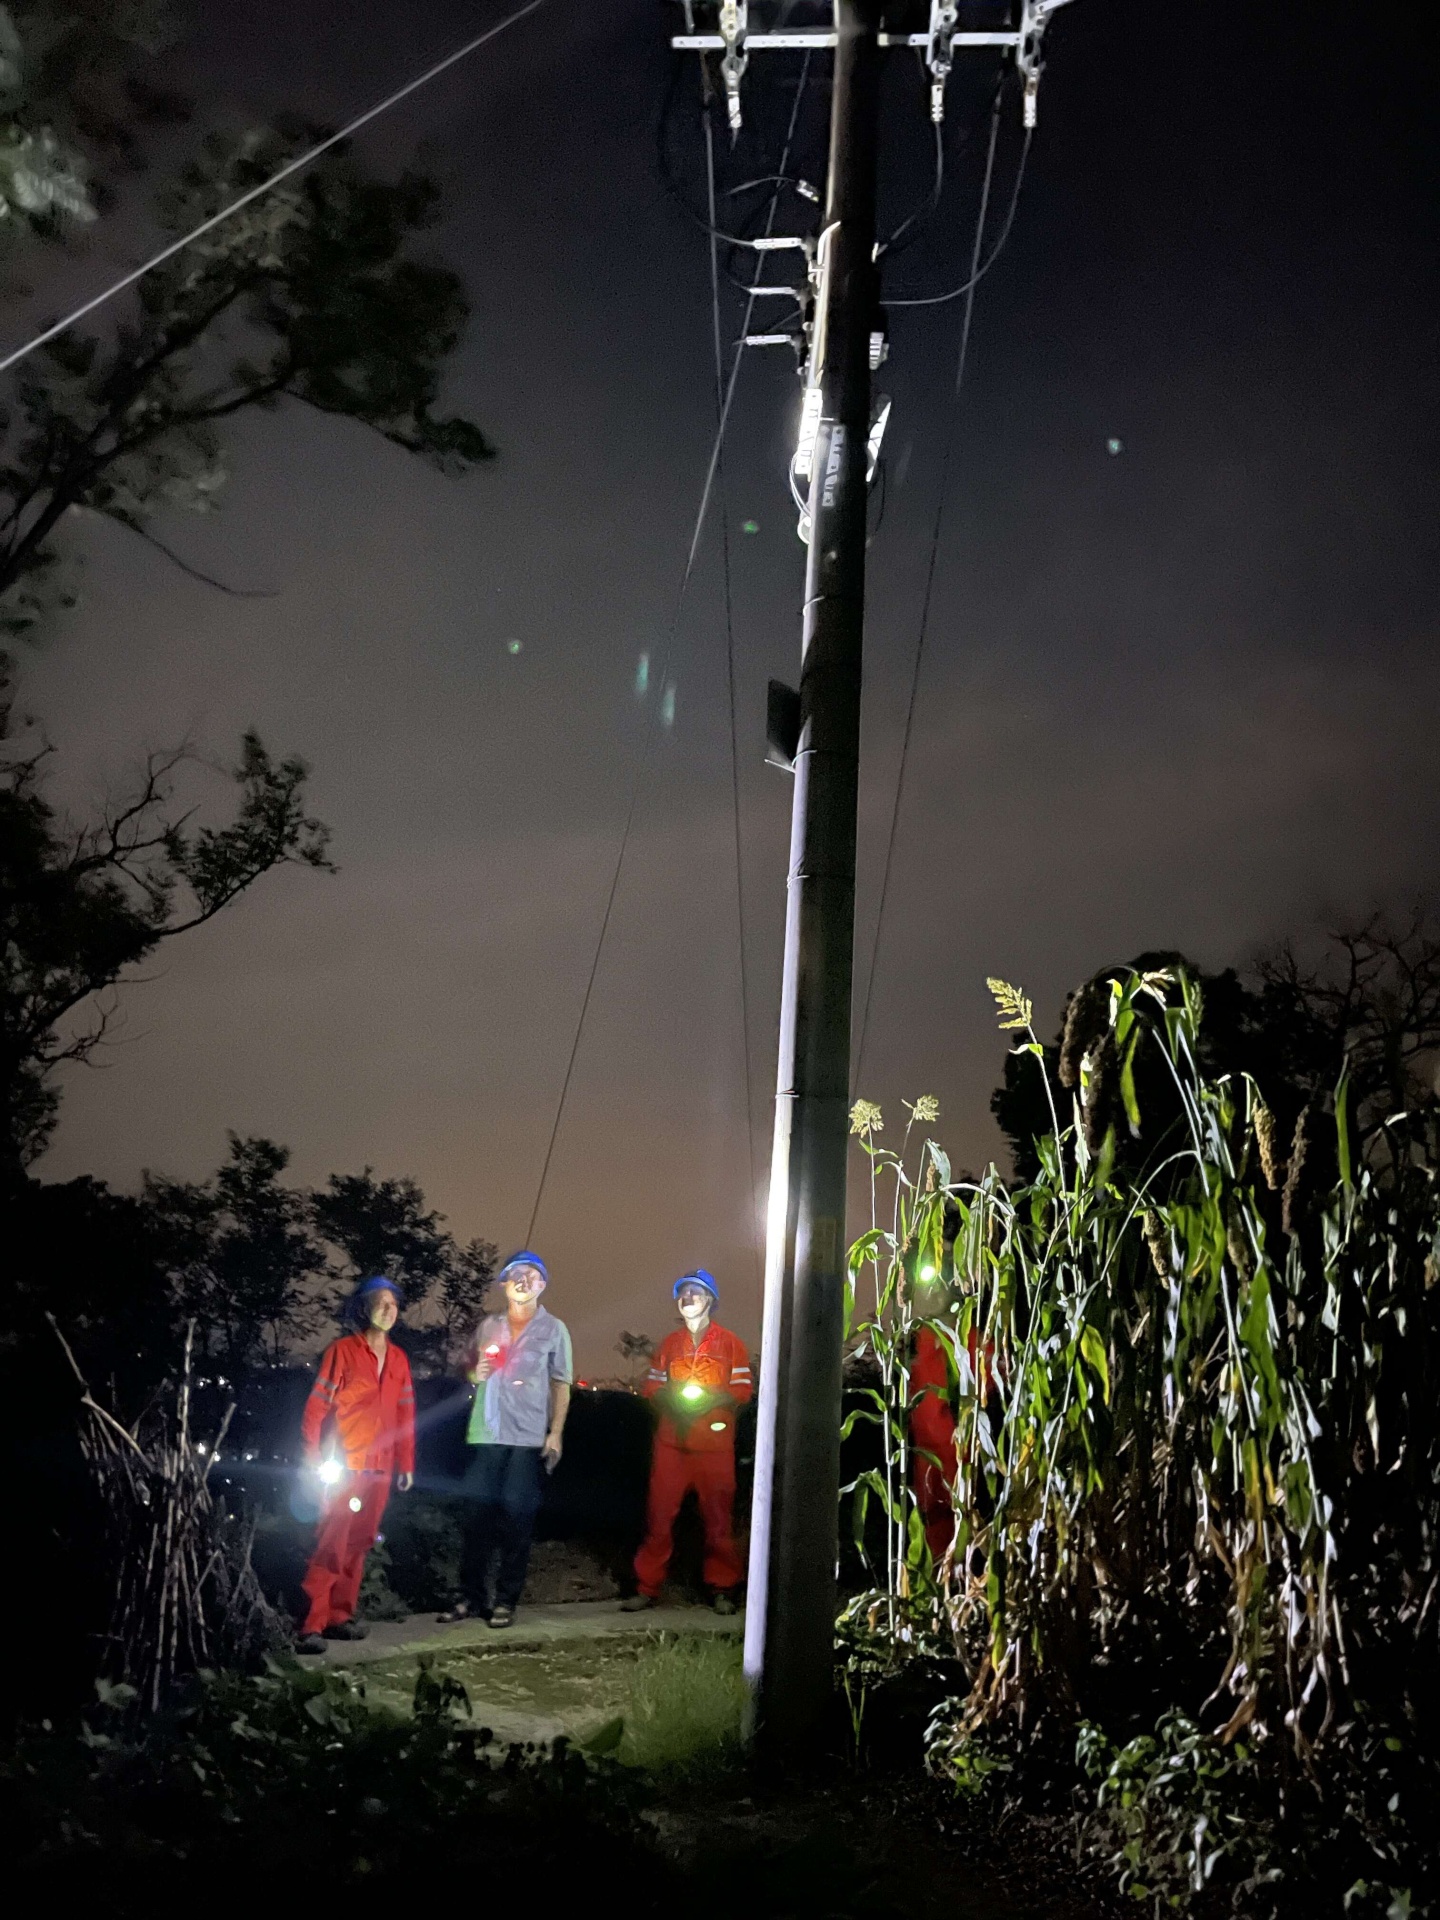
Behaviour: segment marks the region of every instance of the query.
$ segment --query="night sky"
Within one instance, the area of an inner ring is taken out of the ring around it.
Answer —
[[[1394,16],[1373,40],[1354,6],[1074,0],[1051,27],[1037,132],[1009,249],[981,289],[862,1087],[896,1119],[899,1097],[938,1093],[951,1158],[972,1167],[1003,1151],[987,1107],[1004,1060],[984,976],[1023,982],[1051,1027],[1067,988],[1098,965],[1163,945],[1219,966],[1329,917],[1433,894],[1440,868],[1434,76]],[[300,1180],[361,1167],[416,1177],[456,1230],[513,1245],[525,1231],[645,723],[636,661],[663,652],[714,423],[706,244],[661,188],[654,140],[673,16],[650,0],[551,4],[380,124],[359,151],[389,169],[421,148],[449,195],[435,247],[467,277],[474,313],[448,398],[494,437],[500,458],[463,481],[438,477],[359,429],[292,408],[241,426],[223,512],[156,525],[195,564],[277,597],[231,600],[187,579],[121,529],[82,527],[85,599],[23,663],[23,692],[64,750],[66,792],[78,805],[121,785],[143,747],[188,737],[226,758],[245,724],[313,763],[315,809],[334,827],[338,878],[284,872],[151,968],[101,1069],[74,1071],[44,1176],[206,1175],[224,1156],[227,1127],[288,1142]],[[619,1328],[663,1330],[672,1275],[701,1261],[721,1276],[724,1320],[754,1336],[759,1296],[741,1037],[719,550],[713,521],[676,639],[674,728],[660,732],[537,1233],[584,1370],[600,1371]],[[738,655],[755,1156],[767,1169],[790,783],[761,760],[766,678],[796,679],[803,558],[783,471],[799,402],[791,359],[778,351],[743,367],[727,463]],[[506,9],[451,0],[230,0],[162,64],[211,119],[238,125],[286,106],[341,121]],[[953,373],[959,305],[894,316],[887,509],[871,554],[857,975],[863,989]],[[959,280],[974,217],[988,67],[954,90],[950,184],[938,222],[890,271],[890,291],[931,292]],[[926,130],[920,85],[896,60],[884,117],[887,219],[923,192]],[[38,286],[37,310],[94,288],[140,234],[126,215]],[[798,59],[753,60],[746,89],[764,128],[782,127]],[[801,118],[805,170],[822,166],[824,88]],[[699,182],[692,72],[673,131]],[[1002,204],[1018,148],[1013,100],[997,165]]]

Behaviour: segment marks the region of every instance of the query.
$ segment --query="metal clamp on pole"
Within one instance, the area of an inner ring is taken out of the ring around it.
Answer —
[[[1015,56],[1017,68],[1023,80],[1023,125],[1028,131],[1037,125],[1038,83],[1042,69],[1041,44],[1045,28],[1052,13],[1069,0],[1024,0]]]
[[[724,46],[721,71],[726,93],[728,120],[732,135],[738,133],[742,124],[739,87],[748,62],[745,46],[747,27],[747,0],[721,0],[719,11],[719,27]]]
[[[953,0],[931,0],[929,34],[926,61],[932,76],[931,95],[931,119],[937,126],[943,121],[945,85],[952,66],[954,37],[957,23],[957,7]]]

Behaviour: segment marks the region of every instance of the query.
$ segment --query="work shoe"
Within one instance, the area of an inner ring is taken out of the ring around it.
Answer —
[[[295,1653],[302,1655],[323,1655],[327,1650],[325,1638],[319,1631],[305,1634],[298,1638],[295,1644]]]
[[[514,1611],[508,1606],[498,1605],[491,1610],[488,1622],[489,1627],[493,1629],[502,1629],[510,1627],[513,1623],[514,1617]]]
[[[360,1641],[368,1637],[368,1627],[352,1619],[347,1621],[334,1624],[323,1630],[323,1636],[326,1640],[337,1641]]]
[[[468,1602],[460,1601],[448,1609],[437,1614],[436,1625],[446,1625],[462,1623],[473,1617]]]
[[[646,1594],[637,1592],[620,1602],[620,1611],[635,1612],[651,1609],[657,1604],[654,1597]]]
[[[734,1616],[738,1611],[736,1601],[732,1593],[727,1590],[722,1590],[713,1595],[712,1606],[715,1613],[722,1616]]]

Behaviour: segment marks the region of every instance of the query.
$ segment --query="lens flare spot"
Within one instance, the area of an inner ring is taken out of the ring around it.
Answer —
[[[363,1503],[359,1496],[351,1496],[347,1503],[350,1511],[357,1514],[361,1511]]]
[[[1106,439],[1106,449],[1108,454],[1112,456],[1121,454],[1124,450],[1124,443],[1120,438],[1112,436]]]
[[[523,642],[517,638],[511,638],[506,641],[506,650],[509,655],[514,656],[520,654],[523,649]]]

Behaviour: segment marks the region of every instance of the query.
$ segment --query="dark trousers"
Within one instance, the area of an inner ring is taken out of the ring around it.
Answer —
[[[493,1605],[515,1608],[520,1600],[528,1567],[534,1523],[543,1493],[544,1473],[540,1448],[485,1444],[472,1446],[463,1489],[469,1504],[461,1572],[463,1595],[470,1606],[478,1610],[488,1608],[493,1561]]]

